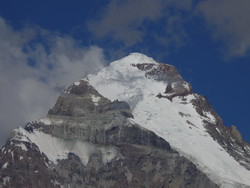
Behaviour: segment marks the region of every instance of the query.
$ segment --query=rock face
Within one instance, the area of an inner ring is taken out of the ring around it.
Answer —
[[[182,79],[175,67],[170,65],[157,63],[153,60],[141,54],[133,54],[123,59],[113,63],[107,68],[102,70],[96,75],[91,75],[87,78],[74,83],[63,92],[52,109],[50,109],[46,118],[30,122],[23,128],[15,129],[4,147],[0,150],[0,187],[77,187],[87,187],[91,188],[98,187],[161,187],[172,188],[201,187],[208,188],[228,186],[239,187],[248,187],[250,148],[248,144],[243,141],[236,127],[226,128],[222,121],[204,97],[193,93],[190,85]],[[239,180],[230,179],[232,173]],[[220,175],[216,171],[216,165],[220,168]],[[224,159],[226,165],[219,166]],[[241,178],[241,173],[246,174]],[[236,173],[232,169],[236,169]]]

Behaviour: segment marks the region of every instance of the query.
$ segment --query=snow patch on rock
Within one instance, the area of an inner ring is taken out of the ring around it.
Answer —
[[[98,100],[99,102],[100,98],[99,96],[91,95],[92,103],[93,101],[95,105],[98,105]]]
[[[8,176],[7,176],[3,178],[3,185],[7,186],[6,185],[8,181],[9,182],[11,178]]]
[[[74,85],[79,86],[80,85],[80,81],[76,81],[78,82],[74,82]]]
[[[51,125],[51,120],[47,118],[42,118],[44,119],[40,119],[39,121],[46,125]]]
[[[3,169],[7,168],[8,164],[8,162],[7,162],[2,166],[2,170]]]
[[[116,149],[113,147],[109,147],[105,148],[101,148],[100,150],[102,154],[102,159],[103,163],[107,163],[111,161],[117,157],[118,157],[118,153],[117,149]]]
[[[20,147],[21,147],[22,150],[27,151],[28,150],[26,146],[24,145],[26,144],[20,143],[14,145]]]

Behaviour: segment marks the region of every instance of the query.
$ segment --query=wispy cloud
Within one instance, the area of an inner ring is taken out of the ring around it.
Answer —
[[[83,77],[88,73],[97,71],[105,64],[105,60],[103,50],[95,46],[84,47],[72,38],[68,36],[63,36],[39,28],[31,27],[18,31],[13,30],[11,26],[7,24],[3,18],[0,18],[0,102],[1,106],[0,111],[0,145],[3,144],[9,133],[15,127],[24,125],[28,121],[45,116],[49,108],[54,104],[56,99],[65,87],[77,80]]]
[[[123,1],[117,0],[111,0],[107,7],[103,11],[99,18],[95,18],[88,22],[88,28],[96,38],[101,39],[106,37],[110,37],[112,39],[123,43],[125,47],[130,47],[139,43],[146,39],[149,35],[154,37],[150,38],[156,41],[160,40],[162,45],[183,45],[185,36],[184,30],[180,28],[182,23],[184,19],[181,15],[181,11],[185,10],[189,10],[191,7],[191,0],[180,2],[172,0],[127,0]],[[151,30],[151,25],[153,26],[157,25],[159,32],[156,33],[156,30]]]
[[[228,58],[233,57],[239,57],[249,55],[250,45],[250,13],[249,9],[250,5],[250,0],[206,0],[202,2],[197,6],[197,11],[202,13],[208,24],[211,29],[212,35],[214,39],[222,41],[225,45],[225,48],[223,52]]]
[[[181,1],[169,0],[157,0],[153,1],[149,0],[110,0],[106,7],[104,7],[102,12],[88,22],[87,27],[96,40],[104,40],[106,45],[111,41],[118,43],[120,48],[124,51],[139,46],[142,52],[148,51],[147,47],[149,44],[157,46],[165,51],[176,51],[180,48],[190,43],[196,37],[185,28],[189,24],[195,23],[203,17],[210,33],[216,44],[220,44],[221,55],[227,59],[234,57],[241,57],[249,55],[250,43],[250,22],[249,24],[250,13],[249,8],[250,4],[249,0],[220,0],[204,0],[200,1],[192,0]],[[200,32],[208,32],[203,30]]]

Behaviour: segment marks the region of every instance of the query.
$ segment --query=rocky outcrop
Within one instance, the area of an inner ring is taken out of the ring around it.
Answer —
[[[8,141],[6,145],[2,148],[0,156],[0,187],[27,188],[33,188],[35,187],[40,188],[49,187],[47,188],[56,187],[61,187],[57,186],[53,183],[53,179],[55,179],[53,172],[49,170],[48,165],[48,160],[47,156],[40,152],[39,148],[34,144],[27,142],[23,142],[12,140],[13,141]]]
[[[185,96],[191,93],[192,93],[192,88],[190,84],[184,81],[179,73],[175,67],[167,64],[160,64],[156,65],[151,63],[145,63],[141,64],[134,64],[132,65],[145,72],[145,77],[151,79],[153,79],[159,81],[163,81],[169,84],[167,84],[167,85],[164,93],[159,93],[156,97],[162,98],[166,98],[171,101],[174,97],[181,96]]]

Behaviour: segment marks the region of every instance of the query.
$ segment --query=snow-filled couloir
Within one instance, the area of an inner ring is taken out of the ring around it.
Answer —
[[[111,100],[126,101],[132,109],[132,113],[134,117],[133,121],[141,126],[154,132],[159,136],[165,139],[174,148],[193,162],[215,182],[222,187],[250,186],[250,171],[244,167],[219,144],[208,132],[207,125],[214,126],[217,124],[217,118],[209,111],[202,111],[199,113],[195,104],[196,99],[206,100],[192,91],[191,87],[187,82],[183,81],[181,77],[173,66],[164,64],[157,63],[151,58],[139,53],[133,53],[128,56],[113,62],[107,67],[96,74],[88,75],[89,84],[93,86],[101,95]]]

